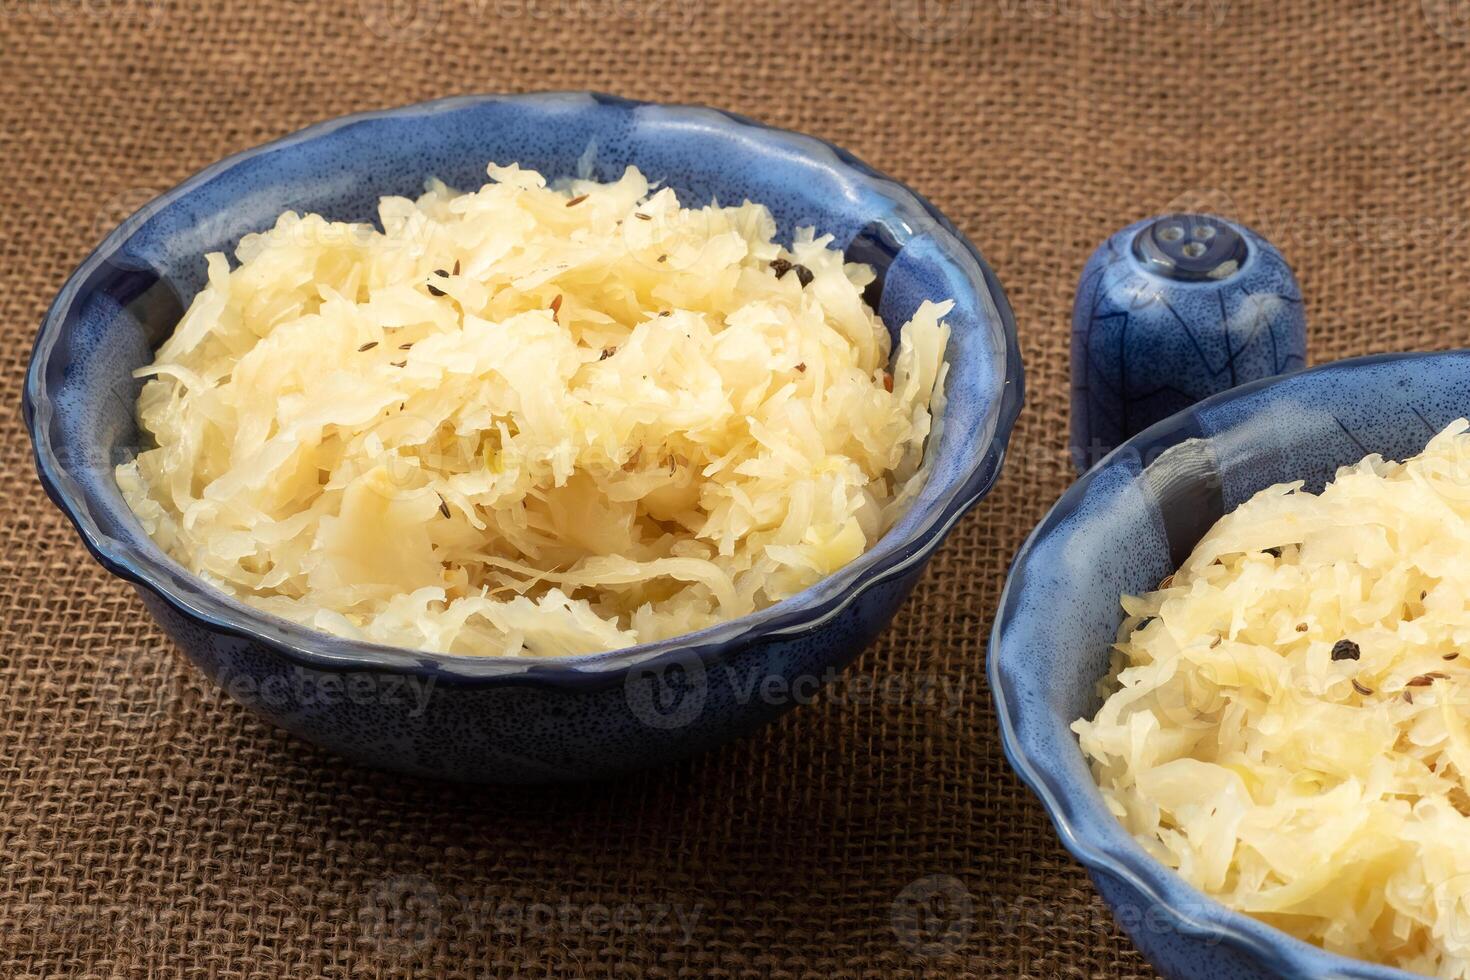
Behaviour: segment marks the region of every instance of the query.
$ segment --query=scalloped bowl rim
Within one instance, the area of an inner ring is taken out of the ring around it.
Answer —
[[[987,494],[999,477],[1008,442],[1025,396],[1015,317],[1000,282],[978,249],[926,198],[829,141],[702,105],[648,102],[590,91],[573,90],[510,94],[469,94],[334,117],[228,156],[199,171],[152,200],[112,230],[72,272],[43,317],[24,380],[23,411],[38,474],[46,492],[76,528],[90,554],[112,574],[150,590],[186,616],[213,629],[273,646],[305,666],[329,670],[359,669],[428,674],[439,680],[485,682],[500,679],[553,686],[607,683],[615,673],[634,666],[656,667],[716,659],[731,643],[796,634],[828,622],[867,591],[926,560],[960,516]],[[336,637],[251,608],[184,571],[194,590],[185,595],[168,583],[165,568],[134,545],[104,532],[85,505],[92,495],[72,478],[55,454],[50,439],[51,406],[43,369],[74,301],[94,273],[151,217],[226,171],[248,161],[370,120],[406,116],[427,116],[493,102],[554,103],[574,98],[591,98],[595,103],[693,116],[727,130],[756,130],[760,135],[883,189],[888,199],[909,201],[934,222],[931,232],[947,236],[975,261],[983,277],[972,285],[979,297],[988,302],[1005,345],[1001,378],[985,421],[989,442],[976,448],[973,461],[954,477],[943,496],[929,504],[924,520],[893,544],[882,561],[872,559],[876,546],[799,594],[751,614],[668,639],[609,651],[539,658],[439,653]]]
[[[1065,492],[1026,539],[1012,564],[991,631],[987,675],[995,703],[1003,751],[1016,774],[1038,796],[1065,848],[1089,870],[1113,876],[1168,915],[1177,932],[1210,942],[1223,942],[1251,956],[1276,965],[1288,975],[1309,978],[1353,978],[1357,980],[1410,980],[1421,975],[1325,950],[1232,909],[1188,884],[1178,873],[1145,853],[1116,819],[1096,820],[1091,813],[1075,813],[1079,794],[1101,796],[1095,783],[1078,784],[1056,778],[1036,763],[1021,742],[1007,690],[1008,676],[996,651],[1003,649],[1002,632],[1009,622],[1014,596],[1027,576],[1025,566],[1036,543],[1076,510],[1097,475],[1123,456],[1152,459],[1152,450],[1182,442],[1191,428],[1183,422],[1197,411],[1245,397],[1268,387],[1315,375],[1392,361],[1440,358],[1463,351],[1387,352],[1337,360],[1288,375],[1261,379],[1218,393],[1136,434],[1104,457]]]

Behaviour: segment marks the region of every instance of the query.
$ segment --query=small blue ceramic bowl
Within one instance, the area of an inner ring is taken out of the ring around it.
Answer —
[[[216,164],[150,203],[111,234],[68,280],[42,324],[25,382],[25,413],[42,482],[103,566],[134,584],[148,608],[191,659],[235,698],[293,733],[370,765],[443,778],[479,781],[548,781],[599,777],[682,757],[731,738],[777,715],[832,668],[845,665],[884,627],[947,531],[993,485],[1023,395],[1014,320],[999,284],[979,254],[929,202],[828,143],[706,108],[644,104],[585,92],[510,97],[470,96],[333,120]],[[617,178],[629,163],[674,188],[684,202],[759,200],[770,207],[787,242],[797,226],[814,225],[879,273],[867,296],[889,326],[903,324],[922,300],[954,298],[948,395],[931,476],[911,510],[870,552],[796,597],[750,616],[677,639],[609,653],[547,660],[434,655],[329,637],[263,614],[203,584],[155,547],[124,504],[112,468],[139,446],[133,408],[139,388],[129,372],[147,363],[205,279],[205,253],[232,250],[243,234],[269,227],[283,210],[312,211],[337,220],[372,221],[381,195],[416,195],[431,174],[457,187],[479,187],[488,161],[521,163],[551,176]]]
[[[1069,490],[1033,533],[1014,562],[992,635],[988,668],[1007,758],[1046,806],[1066,847],[1085,865],[1126,931],[1165,976],[1173,978],[1407,978],[1407,973],[1323,952],[1209,899],[1145,853],[1107,810],[1069,725],[1097,710],[1096,684],[1108,672],[1109,650],[1121,621],[1120,596],[1148,590],[1179,565],[1213,522],[1264,487],[1300,479],[1316,491],[1341,467],[1371,453],[1400,459],[1417,454],[1432,435],[1470,410],[1470,352],[1377,356],[1343,361],[1279,379],[1262,380],[1209,398],[1126,441]]]

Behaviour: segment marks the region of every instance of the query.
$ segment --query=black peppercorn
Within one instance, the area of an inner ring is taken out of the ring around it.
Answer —
[[[787,260],[778,258],[769,264],[778,279],[783,277],[786,273],[794,270],[802,287],[809,285],[814,280],[814,274],[804,265],[791,263]]]

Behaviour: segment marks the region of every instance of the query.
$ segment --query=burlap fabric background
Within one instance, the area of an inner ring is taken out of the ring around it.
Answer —
[[[1300,272],[1310,313],[1312,359],[1470,343],[1470,8],[1464,0],[882,0],[870,4],[601,0],[381,0],[191,5],[156,0],[0,0],[0,369],[11,401],[0,434],[0,975],[106,977],[777,975],[1151,976],[1003,761],[983,673],[986,631],[1013,550],[1070,480],[1065,460],[1068,313],[1076,275],[1089,250],[1113,229],[1145,213],[1194,204],[1234,214],[1273,238]],[[352,768],[263,724],[205,685],[155,628],[132,593],[92,563],[36,484],[17,409],[22,370],[39,316],[67,273],[106,230],[145,200],[219,157],[329,116],[460,92],[587,87],[650,99],[704,101],[832,139],[926,193],[985,250],[1008,289],[1020,326],[1030,395],[1000,487],[957,528],[887,637],[823,697],[752,739],[680,767],[585,789],[478,789],[420,783]]]

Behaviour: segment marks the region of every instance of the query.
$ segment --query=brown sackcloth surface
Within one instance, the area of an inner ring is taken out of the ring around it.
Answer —
[[[0,430],[0,976],[362,977],[367,975],[1152,977],[1003,760],[983,671],[987,633],[1010,556],[1064,486],[1068,316],[1076,276],[1091,247],[1124,222],[1180,204],[1227,210],[1274,239],[1300,273],[1309,312],[1312,359],[1470,344],[1470,9],[1464,0],[886,0],[866,4],[607,0],[369,0],[191,4],[160,0],[0,0],[0,368],[10,404]],[[412,781],[352,767],[266,725],[207,686],[156,628],[133,593],[94,564],[36,484],[17,406],[24,363],[45,304],[100,235],[145,200],[220,157],[329,116],[463,92],[589,87],[641,98],[705,102],[831,139],[925,193],[982,247],[1007,287],[1020,327],[1029,396],[999,488],[957,527],[893,627],[829,695],[749,739],[683,765],[595,787],[469,788]],[[944,902],[914,930],[914,908],[936,890]]]

